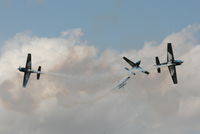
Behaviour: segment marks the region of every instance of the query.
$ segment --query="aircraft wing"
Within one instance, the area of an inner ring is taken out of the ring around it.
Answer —
[[[140,67],[138,69],[139,71],[148,75],[149,73],[149,72]]]
[[[23,87],[26,87],[27,84],[31,73],[25,72],[24,75],[23,83]]]
[[[154,65],[154,67],[158,68],[162,68],[167,67],[172,65],[174,64],[168,63],[163,63],[159,65]]]
[[[115,88],[118,88],[119,89],[124,87],[127,83],[127,82],[130,78],[130,76],[127,76],[125,77],[121,80],[120,80]]]
[[[168,43],[167,46],[167,62],[174,61],[174,58],[173,51],[171,43]]]
[[[178,83],[177,78],[176,69],[175,65],[171,65],[173,66],[168,66],[170,74],[174,84],[177,84]]]
[[[32,67],[31,62],[31,54],[29,53],[27,57],[26,67],[27,69],[31,69],[31,65]]]
[[[133,67],[137,65],[136,64],[127,58],[125,57],[122,58],[129,64],[129,65]]]

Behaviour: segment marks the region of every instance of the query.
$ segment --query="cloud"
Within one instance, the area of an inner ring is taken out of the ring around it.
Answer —
[[[0,119],[0,133],[9,134],[11,133],[22,134],[28,133],[33,134],[64,134],[68,133],[73,134],[81,133],[84,134],[93,133],[97,134],[108,133],[112,134],[131,133],[147,134],[170,133],[180,133],[184,134],[189,133],[199,133],[200,100],[199,84],[200,74],[199,66],[200,46],[196,36],[200,31],[200,25],[190,25],[179,32],[170,34],[159,45],[153,42],[145,43],[141,50],[131,50],[119,53],[117,50],[107,50],[100,52],[93,46],[82,40],[83,33],[80,28],[62,32],[60,36],[53,38],[39,37],[24,33],[17,34],[11,39],[5,42],[1,48],[0,53],[0,72],[1,76],[0,81]],[[151,75],[147,76],[142,74],[138,74],[130,80],[124,90],[111,90],[117,80],[120,80],[126,73],[123,69],[124,66],[129,66],[120,57],[127,56],[131,58],[135,61],[141,59],[143,67],[151,68],[154,63],[154,56],[160,56],[162,61],[166,60],[166,42],[172,42],[174,47],[175,57],[185,61],[183,65],[177,69],[179,84],[173,85],[167,69],[163,69],[161,74],[157,74],[155,70],[151,70]],[[41,64],[42,70],[49,73],[41,76],[41,80],[37,81],[34,75],[32,75],[27,88],[21,88],[23,74],[17,71],[18,65],[24,65],[26,59],[27,53],[32,53],[32,64],[35,69]]]

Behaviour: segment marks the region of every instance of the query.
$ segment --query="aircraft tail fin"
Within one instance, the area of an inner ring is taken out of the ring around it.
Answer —
[[[156,63],[156,65],[161,65],[158,57],[155,57]],[[157,69],[158,74],[159,73],[161,73],[161,68],[159,66]]]
[[[41,66],[39,66],[38,69],[37,76],[37,80],[41,79],[40,78],[41,70]]]
[[[140,60],[134,64],[136,64],[136,66],[139,66],[141,62],[141,60]]]

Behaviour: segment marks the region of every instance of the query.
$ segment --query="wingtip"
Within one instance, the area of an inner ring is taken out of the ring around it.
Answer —
[[[172,43],[167,43],[167,47],[170,48],[168,47],[172,47]]]
[[[174,82],[174,84],[178,84],[178,82]]]
[[[128,58],[124,56],[123,57],[123,58],[126,62],[128,59]]]
[[[146,74],[149,75],[150,74],[147,70]]]

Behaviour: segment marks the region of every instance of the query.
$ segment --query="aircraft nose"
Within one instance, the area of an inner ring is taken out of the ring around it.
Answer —
[[[184,61],[180,61],[180,66],[183,62],[184,64]]]

